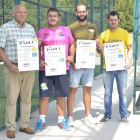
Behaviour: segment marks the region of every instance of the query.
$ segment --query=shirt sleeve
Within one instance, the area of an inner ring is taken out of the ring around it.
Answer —
[[[103,45],[103,34],[101,34],[99,39],[100,41],[100,45],[99,46]]]
[[[0,28],[0,47],[5,48],[6,40],[6,28],[2,26]]]
[[[97,38],[98,38],[98,31],[96,26],[95,24],[95,28],[93,29],[95,29],[95,33],[94,37]]]
[[[71,32],[69,28],[66,29],[68,29],[69,39],[69,44],[72,44],[74,41],[74,39]]]
[[[41,33],[40,29],[37,33],[37,38],[43,38],[41,37]],[[41,47],[42,45],[42,41],[41,44],[38,46]]]
[[[37,38],[34,28],[33,29],[33,38],[37,39],[35,38]]]
[[[126,30],[126,36],[125,34],[126,40],[126,46],[130,45],[131,43],[130,36],[128,32]]]

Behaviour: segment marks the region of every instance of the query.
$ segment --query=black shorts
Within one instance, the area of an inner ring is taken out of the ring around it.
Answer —
[[[50,76],[45,76],[45,71],[39,71],[39,84],[40,98],[43,97],[51,97],[53,95],[53,91],[55,91],[55,95],[58,97],[66,97],[68,96],[69,80],[69,71],[66,71],[68,72],[64,75]]]

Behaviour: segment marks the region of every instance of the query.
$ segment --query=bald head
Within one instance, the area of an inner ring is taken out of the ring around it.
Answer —
[[[24,7],[25,9],[27,8],[23,5],[19,4],[20,5],[15,5],[13,8],[14,13],[15,12],[17,8]]]
[[[26,19],[26,7],[20,4],[21,5],[18,5],[14,6],[12,13],[13,16],[15,20],[19,25],[20,23],[21,28],[22,27]]]
[[[85,8],[87,12],[87,8],[85,4],[81,3],[77,5],[76,10],[77,12],[78,10],[78,8],[82,6],[85,7]]]

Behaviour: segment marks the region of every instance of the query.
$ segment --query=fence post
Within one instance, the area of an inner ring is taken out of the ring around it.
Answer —
[[[115,5],[115,0],[113,0],[113,7],[115,7],[116,3]]]
[[[14,5],[16,5],[21,4],[21,0],[14,0]]]
[[[103,32],[103,0],[100,0],[100,25],[101,23],[100,33]]]
[[[136,35],[139,31],[139,0],[134,0],[134,5],[133,12],[134,12],[133,16],[134,14],[133,19],[133,26],[134,24],[133,31],[133,35],[134,33],[133,38],[134,41],[133,42],[133,64],[135,64],[137,58],[135,58],[136,54],[135,55],[136,51],[136,44],[135,39],[136,41]]]
[[[111,11],[111,0],[108,0],[108,13],[112,12]],[[109,29],[109,24],[107,26]]]
[[[67,20],[67,12],[65,12],[65,26],[67,26],[68,25]]]
[[[108,13],[112,12],[111,11],[111,0],[108,0]]]
[[[93,0],[90,0],[90,15],[91,23],[93,23]]]
[[[100,33],[103,32],[103,0],[100,0]],[[101,55],[101,67],[103,63],[103,55]],[[102,68],[101,71],[102,73]]]
[[[38,11],[37,15],[38,13],[38,31],[41,27],[41,9],[40,0],[38,0],[39,4],[37,5]]]
[[[79,0],[75,0],[75,11],[76,9],[76,8],[79,2]],[[77,20],[76,14],[75,16],[75,20]]]
[[[3,14],[2,12],[3,20],[3,25],[5,22],[5,6],[4,8],[5,3],[4,0],[2,0]]]
[[[52,5],[53,7],[57,7],[57,0],[52,0]]]

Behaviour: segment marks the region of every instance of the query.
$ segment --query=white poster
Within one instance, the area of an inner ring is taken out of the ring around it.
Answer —
[[[65,45],[59,45],[55,46],[46,46],[44,47],[45,51],[45,61],[47,64],[45,66],[45,72],[46,76],[61,75],[67,74],[66,73],[66,54]]]
[[[95,63],[96,47],[96,42],[93,40],[77,40],[77,44],[76,57],[76,67],[79,68],[95,68]]]
[[[123,42],[116,42],[114,43],[107,43],[103,45],[105,45],[104,49],[105,59],[106,67],[106,71],[122,70],[126,68],[123,67],[125,66],[125,62],[124,49]]]
[[[17,42],[18,59],[18,67],[19,71],[26,71],[39,70],[39,62],[38,47],[38,40],[36,39],[18,39]]]

